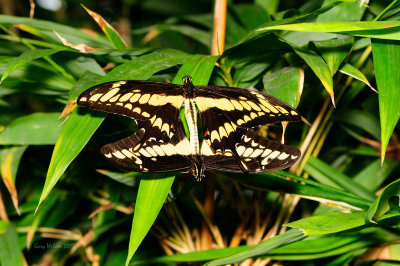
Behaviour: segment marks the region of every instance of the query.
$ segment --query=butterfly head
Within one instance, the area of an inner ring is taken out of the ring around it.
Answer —
[[[192,84],[192,77],[188,76],[184,76],[183,79],[182,79],[185,85]]]

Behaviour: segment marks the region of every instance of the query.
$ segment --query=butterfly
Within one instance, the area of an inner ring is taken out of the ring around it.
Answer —
[[[241,173],[260,173],[274,171],[286,168],[295,163],[301,157],[301,152],[295,147],[279,143],[260,136],[253,128],[261,125],[286,121],[297,121],[302,118],[291,106],[271,96],[260,92],[232,87],[210,86],[194,86],[191,76],[185,76],[183,80],[183,85],[148,81],[128,80],[109,82],[97,85],[85,91],[78,98],[76,103],[80,106],[87,106],[92,109],[126,116],[136,121],[139,129],[135,134],[114,143],[105,145],[101,149],[102,154],[112,162],[123,168],[139,172],[149,172],[153,173],[186,170],[191,170],[196,180],[201,180],[205,175],[205,170],[210,169]],[[179,113],[183,105],[190,134],[187,138]],[[198,123],[198,112],[200,117],[203,136],[199,136]]]

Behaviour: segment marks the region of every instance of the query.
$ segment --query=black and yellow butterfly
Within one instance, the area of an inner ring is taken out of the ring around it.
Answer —
[[[131,80],[110,82],[97,85],[82,93],[78,98],[77,103],[81,106],[88,106],[93,109],[126,116],[136,120],[140,131],[129,137],[114,143],[102,146],[102,153],[114,163],[124,168],[139,172],[164,172],[180,170],[191,170],[196,179],[203,179],[205,169],[213,169],[234,172],[257,173],[269,172],[286,168],[295,163],[301,157],[301,152],[295,147],[278,143],[260,136],[250,128],[266,124],[287,121],[297,121],[301,118],[297,111],[285,103],[271,96],[255,91],[237,88],[213,86],[194,86],[191,77],[185,76],[183,85],[146,81],[135,81]],[[190,134],[189,138],[186,137],[179,112],[184,105],[186,119]],[[201,126],[204,133],[204,138],[199,138],[197,123],[197,112],[200,112]]]

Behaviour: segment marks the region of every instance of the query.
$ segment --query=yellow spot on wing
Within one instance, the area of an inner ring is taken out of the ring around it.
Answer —
[[[226,131],[226,132],[229,136],[230,133],[234,131],[233,127],[227,122],[224,124]]]
[[[255,110],[257,111],[261,111],[260,107],[258,105],[251,101],[246,102]]]
[[[219,129],[219,134],[222,140],[223,137],[228,137],[228,136],[223,126],[220,126]]]
[[[211,133],[210,139],[211,137],[211,142],[215,141],[213,140],[217,140],[220,141],[221,140],[219,136],[217,131],[215,130],[214,129]]]
[[[117,101],[117,100],[120,96],[120,94],[118,94],[109,100],[111,101],[109,102],[113,102]]]
[[[141,109],[138,107],[137,107],[133,109],[133,112],[135,112],[140,114],[141,113]]]
[[[239,96],[239,99],[245,100],[246,102],[247,98],[243,96]]]
[[[131,97],[130,102],[135,103],[133,102],[137,102],[141,95],[139,94],[135,94]]]
[[[251,121],[251,118],[248,116],[246,115],[243,117],[245,122]]]
[[[253,119],[257,117],[258,116],[255,112],[251,112],[253,113],[250,113],[250,117]]]
[[[298,115],[298,113],[293,110],[291,112],[292,115]]]
[[[162,119],[161,118],[157,118],[153,125],[155,127],[159,127],[161,130],[162,124]]]
[[[144,117],[149,118],[150,116],[150,114],[146,112],[143,112],[142,114]]]
[[[97,93],[99,94],[96,94],[90,97],[89,101],[96,101],[104,94]]]
[[[133,94],[134,93],[127,93],[122,96],[121,97],[119,100],[119,101],[124,102],[128,100]]]
[[[234,106],[237,110],[242,111],[243,109],[243,107],[238,101],[234,100],[230,100]]]
[[[125,105],[125,108],[127,108],[131,110],[132,110],[132,105],[129,103]]]
[[[107,101],[117,93],[120,89],[119,88],[115,88],[113,89],[112,89],[106,93],[103,97],[101,97],[100,101],[103,102]]]
[[[240,101],[240,102],[244,107],[246,109],[250,111],[251,109],[250,105],[246,102],[244,101]]]
[[[143,104],[147,103],[150,97],[150,94],[144,94],[144,96],[143,94],[139,100],[139,103],[142,104]]]
[[[161,104],[162,104],[162,100],[166,97],[165,95],[153,94],[150,99],[149,98],[148,104],[155,106],[157,106]]]
[[[284,108],[280,106],[275,106],[278,110],[284,114],[289,114],[289,112]]]

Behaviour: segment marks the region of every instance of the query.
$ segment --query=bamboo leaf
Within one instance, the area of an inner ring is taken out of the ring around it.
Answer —
[[[10,194],[13,204],[18,214],[20,215],[18,204],[18,195],[17,190],[15,186],[15,182],[18,168],[21,158],[25,151],[28,146],[13,146],[9,147],[5,147],[0,150],[0,174],[7,189]]]
[[[313,71],[321,81],[323,85],[327,91],[330,96],[333,105],[335,105],[333,86],[333,81],[331,73],[329,67],[321,57],[313,51],[297,47],[293,47],[294,51],[302,58]]]
[[[294,242],[300,241],[301,239],[305,238],[305,234],[300,230],[290,230],[282,234],[269,239],[251,248],[246,250],[224,258],[215,260],[208,263],[207,265],[213,266],[218,265],[224,265],[239,262],[249,258],[255,257],[260,255],[264,255],[271,251]]]
[[[339,70],[340,72],[352,77],[363,82],[364,83],[374,91],[377,92],[370,84],[366,77],[365,77],[363,73],[349,63],[346,63],[342,65]]]
[[[393,182],[386,186],[375,201],[368,210],[366,214],[365,213],[365,218],[369,221],[376,220],[380,218],[385,214],[391,209],[390,203],[390,199],[393,197],[397,197],[397,205],[396,207],[397,215],[399,215],[400,211],[398,204],[400,197],[400,179],[397,179],[397,180]]]
[[[324,162],[314,157],[310,157],[307,162],[305,169],[312,176],[317,179],[321,178],[325,178],[331,182],[344,189],[347,191],[355,194],[366,199],[373,200],[375,199],[374,195],[365,188],[360,186],[350,178],[345,175]]]
[[[385,157],[386,149],[393,131],[400,117],[400,106],[399,102],[400,96],[400,90],[397,88],[400,83],[400,74],[396,67],[392,67],[399,64],[400,60],[400,46],[399,42],[380,40],[372,39],[372,49],[375,73],[378,90],[381,131],[381,140],[382,144],[381,153],[382,163]]]
[[[82,4],[81,3],[82,6],[88,13],[96,22],[97,23],[114,46],[116,48],[127,48],[128,46],[127,44],[119,34],[102,16],[97,13],[92,11],[87,8]]]
[[[298,68],[291,67],[287,67],[275,72],[264,76],[263,79],[264,88],[265,92],[283,101],[296,108],[299,103],[304,83],[304,73]]]
[[[287,224],[289,227],[298,229],[304,232],[306,236],[316,235],[337,233],[343,231],[360,227],[366,224],[365,219],[365,212],[344,213],[340,212],[334,212],[318,216],[314,216],[306,218]]]
[[[62,130],[61,122],[58,119],[60,113],[35,113],[27,116],[20,117],[12,121],[2,133],[0,133],[0,145],[50,145],[55,144]]]
[[[0,81],[0,83],[9,76],[9,74],[19,67],[28,63],[31,61],[47,56],[54,54],[61,51],[66,51],[67,49],[64,50],[60,49],[36,49],[34,50],[29,50],[23,53],[19,56],[12,59],[8,62],[8,68],[6,72],[3,75]],[[68,51],[70,51],[69,48]]]
[[[332,76],[334,75],[343,61],[349,53],[353,43],[353,38],[340,38],[338,39],[334,39],[321,41],[317,41],[313,42],[327,64]]]
[[[0,261],[1,265],[7,265],[24,266],[24,260],[22,252],[19,248],[18,242],[18,238],[15,226],[9,222],[4,220],[0,220]]]

